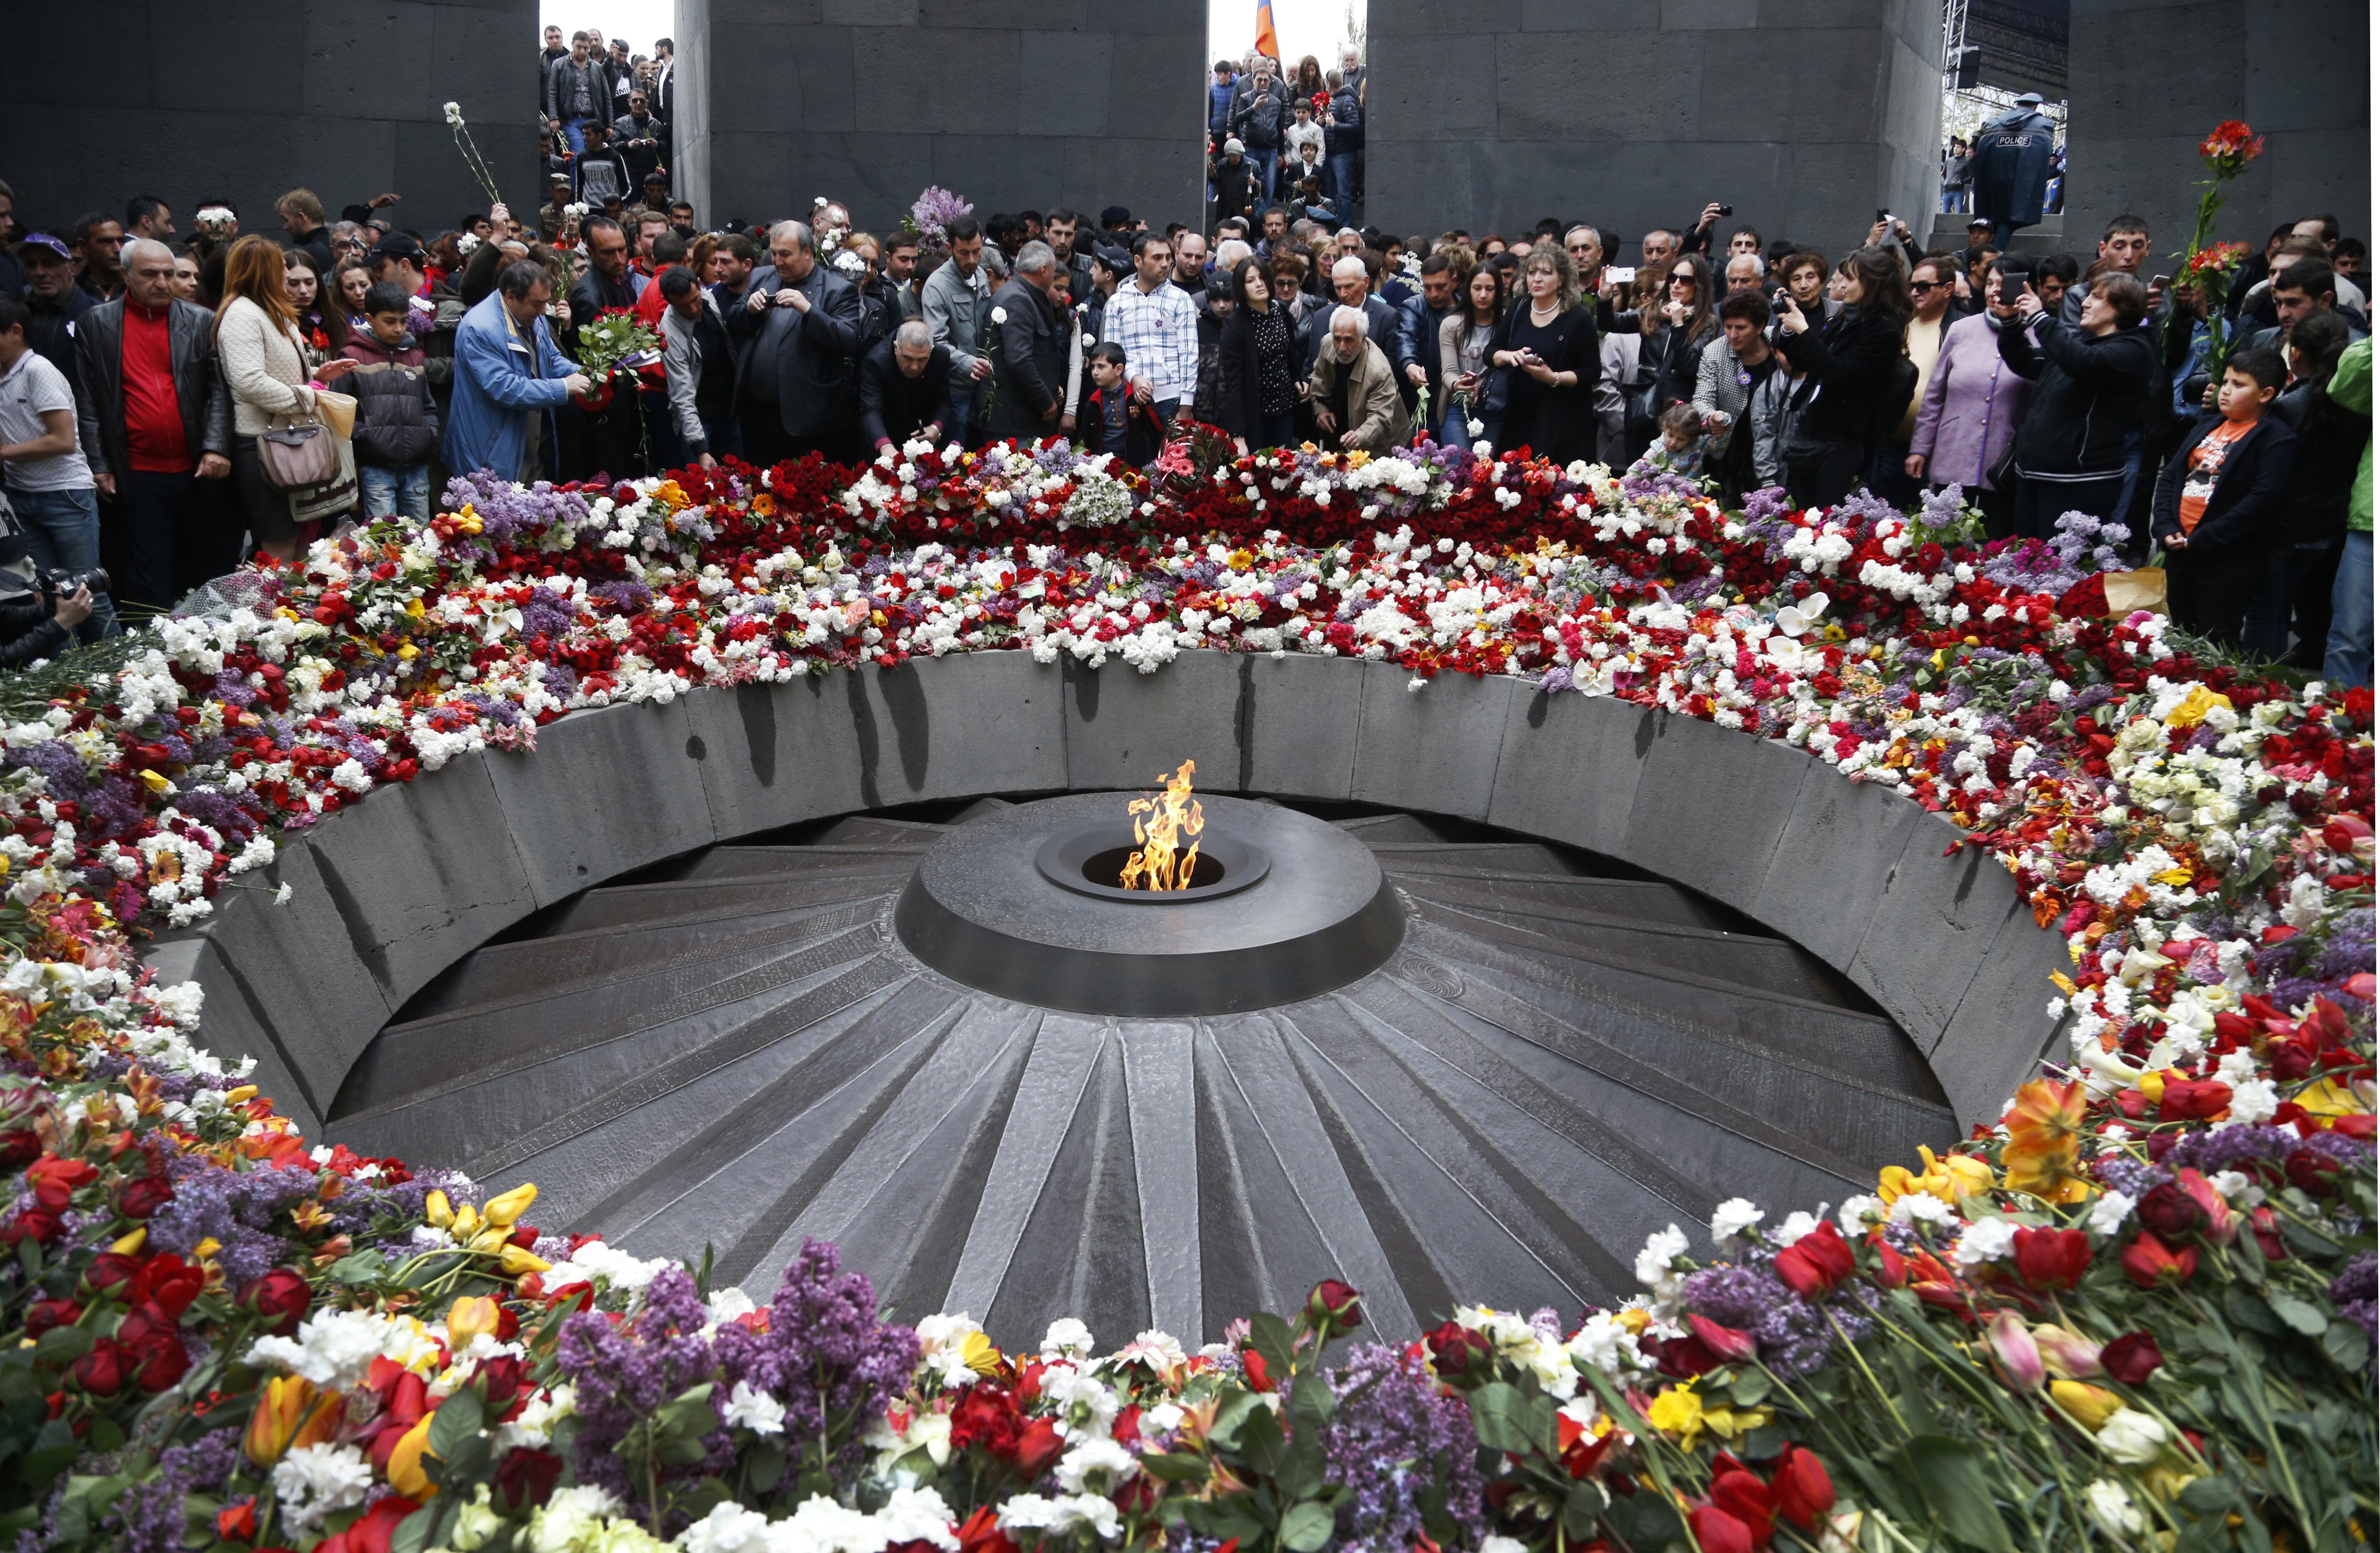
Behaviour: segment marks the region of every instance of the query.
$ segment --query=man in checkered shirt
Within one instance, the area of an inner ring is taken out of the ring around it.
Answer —
[[[1134,399],[1153,406],[1161,419],[1171,421],[1195,399],[1199,357],[1196,306],[1189,294],[1167,283],[1172,263],[1172,247],[1161,234],[1144,231],[1133,239],[1135,276],[1118,288],[1106,306],[1102,321],[1103,338],[1123,347]]]

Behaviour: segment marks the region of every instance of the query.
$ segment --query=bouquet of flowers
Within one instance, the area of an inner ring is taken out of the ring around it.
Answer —
[[[2228,327],[2219,304],[2228,285],[2228,275],[2248,251],[2245,243],[2209,245],[2215,219],[2225,199],[2225,186],[2246,170],[2247,165],[2263,152],[2265,141],[2240,120],[2221,122],[2198,148],[2211,176],[2201,183],[2202,192],[2192,236],[2183,254],[2182,280],[2206,302],[2208,338],[2205,359],[2210,371],[2219,378],[2223,365],[2236,345],[2237,328]],[[2178,309],[2169,316],[2168,327],[2189,327],[2185,311]]]
[[[577,360],[594,387],[589,395],[579,400],[582,408],[594,414],[610,404],[617,379],[658,358],[659,341],[652,331],[626,309],[608,309],[580,327]]]
[[[923,242],[940,245],[945,241],[945,230],[948,223],[972,213],[972,205],[954,192],[937,186],[928,186],[913,204],[909,215],[903,220],[904,229]]]

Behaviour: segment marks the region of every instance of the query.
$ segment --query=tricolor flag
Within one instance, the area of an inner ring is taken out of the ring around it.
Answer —
[[[1256,51],[1278,63],[1282,56],[1274,23],[1270,0],[1257,0]]]

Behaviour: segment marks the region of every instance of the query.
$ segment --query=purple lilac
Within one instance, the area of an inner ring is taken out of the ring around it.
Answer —
[[[2380,1309],[2375,1308],[2380,1300],[2380,1261],[2371,1250],[2359,1253],[2331,1283],[2327,1293],[2343,1316],[2362,1327],[2370,1338],[2380,1339]]]
[[[114,1545],[127,1553],[177,1553],[184,1547],[188,1499],[194,1495],[219,1496],[240,1460],[240,1434],[237,1428],[218,1428],[191,1443],[166,1447],[157,1457],[157,1474],[137,1484],[111,1505],[104,1523],[115,1535]]]
[[[674,1267],[654,1277],[638,1314],[616,1329],[603,1314],[585,1310],[564,1324],[558,1349],[559,1366],[576,1389],[577,1412],[583,1421],[578,1438],[577,1469],[580,1481],[596,1484],[638,1507],[648,1507],[641,1482],[614,1448],[643,1422],[690,1388],[717,1376],[718,1359],[701,1332],[706,1315],[690,1273]],[[732,1438],[723,1425],[705,1435],[706,1457],[688,1467],[660,1467],[661,1479],[668,1483],[690,1482],[722,1472],[735,1460]],[[716,1417],[723,1404],[724,1387],[713,1390],[710,1405]]]
[[[1328,1379],[1341,1401],[1324,1433],[1327,1481],[1349,1489],[1338,1505],[1339,1547],[1350,1553],[1405,1553],[1423,1535],[1420,1498],[1444,1472],[1445,1505],[1460,1529],[1455,1546],[1475,1546],[1479,1539],[1481,1486],[1475,1469],[1475,1438],[1467,1405],[1459,1396],[1442,1394],[1419,1360],[1383,1343],[1357,1345]]]
[[[864,1423],[880,1413],[890,1398],[907,1384],[918,1362],[919,1347],[914,1329],[880,1321],[871,1282],[861,1273],[842,1274],[833,1245],[806,1239],[771,1303],[766,1332],[755,1332],[741,1325],[723,1326],[717,1335],[722,1388],[740,1380],[774,1395],[785,1407],[788,1438],[816,1438],[833,1430],[839,1434],[828,1469],[839,1479],[856,1470],[865,1459]]]

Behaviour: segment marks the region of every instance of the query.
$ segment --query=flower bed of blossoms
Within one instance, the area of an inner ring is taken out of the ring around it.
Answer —
[[[1208,438],[1146,478],[1066,450],[892,451],[868,469],[731,467],[590,491],[457,480],[426,528],[374,528],[258,578],[254,605],[170,621],[122,668],[1,734],[1,1145],[14,1195],[0,1241],[0,1515],[21,1548],[632,1551],[671,1540],[698,1553],[1234,1552],[1962,1547],[2348,1548],[2374,1533],[2372,701],[2193,659],[2152,614],[2107,615],[2104,534],[1971,550],[1955,497],[1912,516],[1865,502],[1799,513],[1767,491],[1730,514],[1686,481],[1425,447],[1373,460],[1284,453],[1231,461]],[[156,985],[136,957],[143,928],[194,921],[273,856],[273,836],[485,745],[521,749],[573,709],[959,651],[1014,649],[1150,673],[1193,649],[1366,656],[1412,670],[1522,675],[1551,693],[1622,697],[1784,741],[1958,820],[2071,944],[2072,1063],[2022,1088],[1998,1125],[1882,1172],[1876,1192],[1839,1206],[1723,1204],[1711,1229],[1726,1256],[1697,1267],[1673,1230],[1637,1257],[1644,1292],[1616,1311],[1457,1312],[1410,1348],[1363,1341],[1358,1292],[1328,1282],[1291,1318],[1256,1312],[1212,1347],[1057,1323],[1035,1349],[1003,1353],[962,1313],[891,1325],[828,1247],[809,1247],[766,1304],[680,1268],[533,1228],[534,1187],[490,1199],[464,1179],[312,1146],[200,1043],[197,989]]]

